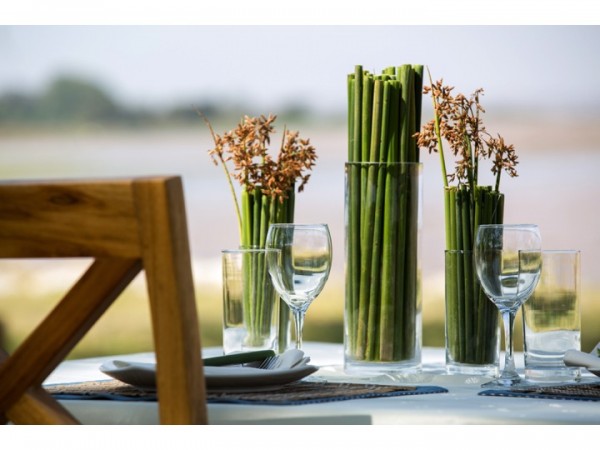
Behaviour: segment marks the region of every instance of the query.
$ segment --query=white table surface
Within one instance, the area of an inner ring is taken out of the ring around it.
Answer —
[[[423,348],[423,368],[419,373],[394,376],[359,377],[345,374],[343,370],[343,345],[307,342],[304,347],[305,352],[320,369],[313,376],[331,381],[364,382],[394,384],[436,385],[448,389],[448,393],[418,395],[339,401],[316,404],[284,406],[220,404],[208,404],[209,424],[339,424],[414,425],[488,424],[600,424],[600,402],[478,396],[481,384],[490,379],[485,377],[449,375],[445,373],[443,349]],[[158,424],[158,410],[155,402],[127,402],[92,400],[62,400],[63,404],[84,424]],[[64,383],[108,379],[98,368],[104,362],[111,359],[118,359],[141,362],[154,361],[154,355],[150,353],[65,361],[46,379],[46,384]],[[583,381],[593,382],[599,379],[584,369]],[[218,348],[204,349],[204,357],[221,354]],[[517,358],[517,367],[522,367],[521,361]]]

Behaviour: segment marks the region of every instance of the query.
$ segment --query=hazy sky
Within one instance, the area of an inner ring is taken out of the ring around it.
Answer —
[[[141,105],[167,105],[204,99],[241,100],[258,108],[273,109],[283,102],[293,101],[328,111],[344,111],[346,103],[346,76],[358,64],[377,72],[388,66],[406,63],[421,63],[429,66],[434,78],[442,78],[466,94],[480,86],[486,90],[485,104],[502,103],[514,107],[534,109],[561,109],[567,105],[594,106],[600,102],[600,26],[244,26],[0,26],[0,93],[10,89],[39,90],[58,74],[81,75],[103,84],[120,100]]]

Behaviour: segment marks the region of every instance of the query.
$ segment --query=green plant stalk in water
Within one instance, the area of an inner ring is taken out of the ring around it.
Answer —
[[[266,283],[269,275],[264,254],[247,254],[243,264],[244,289],[243,293],[245,317],[245,323],[249,325],[249,346],[257,346],[262,340],[262,336],[268,336],[270,332],[272,313],[279,314],[278,325],[278,348],[285,349],[288,342],[290,330],[290,311],[288,305],[279,298],[271,283]],[[274,200],[262,193],[260,189],[249,191],[243,187],[241,195],[242,201],[242,227],[241,244],[242,248],[265,248],[266,237],[270,223],[293,223],[294,217],[294,209],[295,193],[293,187],[289,192],[286,199],[282,201]],[[270,308],[278,308],[275,312]]]
[[[271,223],[290,223],[294,221],[295,183],[299,180],[298,192],[302,191],[310,175],[304,173],[312,168],[316,159],[315,150],[307,139],[300,139],[298,133],[284,130],[281,147],[276,161],[267,151],[276,116],[256,118],[244,117],[237,128],[221,136],[215,133],[209,121],[204,117],[212,136],[215,147],[209,151],[215,163],[222,166],[233,198],[238,224],[241,248],[252,249],[265,249],[267,231]],[[264,341],[263,336],[269,336],[273,308],[279,308],[278,348],[282,351],[286,349],[289,333],[290,312],[288,307],[276,294],[270,281],[264,255],[246,254],[243,261],[243,298],[245,315],[244,319],[248,333],[248,346],[260,346]],[[241,207],[231,178],[237,179],[241,185]],[[232,173],[227,165],[230,160],[236,170]]]
[[[474,266],[472,253],[476,231],[480,224],[498,224],[503,222],[504,196],[499,190],[501,172],[506,171],[511,176],[517,176],[515,168],[517,161],[513,146],[506,146],[501,136],[494,138],[485,131],[480,115],[484,111],[478,100],[483,90],[476,90],[469,99],[461,94],[453,96],[451,87],[444,86],[441,81],[433,83],[430,76],[430,85],[423,90],[432,95],[434,118],[416,135],[419,145],[439,154],[444,185],[445,229],[446,249],[450,251],[462,251],[462,253],[453,252],[446,255],[446,307],[447,311],[446,330],[448,350],[453,361],[468,364],[491,364],[495,362],[498,327],[498,311],[492,302],[488,300],[480,286]],[[495,187],[478,185],[480,163],[481,159],[493,159],[492,172],[496,175]],[[448,175],[442,143],[445,139],[458,159],[454,173]],[[457,185],[450,185],[450,181],[457,181]]]
[[[358,65],[348,77],[348,136],[349,140],[347,172],[347,220],[346,313],[349,356],[356,361],[391,362],[409,360],[414,357],[417,332],[416,315],[419,308],[417,288],[417,247],[418,187],[409,167],[400,163],[419,163],[419,154],[413,135],[420,127],[422,66],[405,65],[387,69],[380,75],[371,74]]]

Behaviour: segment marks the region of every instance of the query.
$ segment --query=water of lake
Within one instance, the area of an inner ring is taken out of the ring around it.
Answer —
[[[210,137],[203,127],[196,129],[79,133],[0,136],[0,176],[5,179],[83,177],[109,177],[162,174],[176,174],[183,176],[192,253],[200,269],[199,276],[220,283],[220,250],[238,246],[237,226],[231,199],[222,170],[212,164],[207,152],[211,145]],[[545,248],[572,248],[582,250],[582,275],[584,287],[596,287],[600,269],[595,261],[600,252],[600,214],[597,207],[597,199],[600,192],[600,155],[597,132],[592,141],[580,140],[574,148],[558,147],[565,143],[555,141],[542,150],[538,141],[534,146],[535,133],[529,137],[521,135],[519,175],[517,179],[503,179],[502,189],[506,196],[505,222],[536,223],[540,225]],[[344,166],[347,142],[345,126],[329,127],[312,125],[301,129],[301,136],[310,137],[320,157],[305,191],[297,195],[296,218],[297,222],[324,222],[330,225],[334,246],[334,275],[330,281],[343,286],[344,202]],[[423,292],[443,289],[443,261],[444,239],[442,187],[438,156],[423,154],[423,224],[421,236],[421,267],[424,281]]]

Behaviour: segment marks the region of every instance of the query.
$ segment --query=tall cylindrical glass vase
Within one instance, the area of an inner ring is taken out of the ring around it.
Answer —
[[[345,163],[345,218],[346,284],[344,324],[345,364],[346,371],[379,372],[402,371],[414,371],[420,369],[422,340],[420,270],[418,254],[421,221],[422,163]]]

